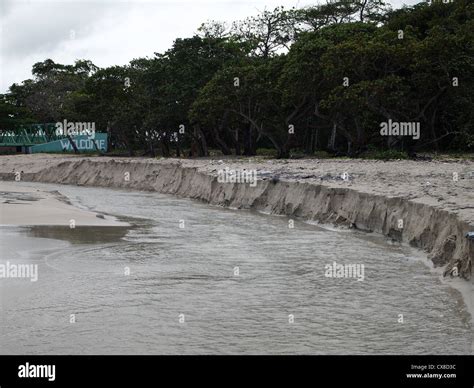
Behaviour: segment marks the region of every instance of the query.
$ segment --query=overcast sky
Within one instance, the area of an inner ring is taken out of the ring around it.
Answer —
[[[280,5],[287,7],[317,4],[318,0],[309,1],[303,0],[182,0],[175,1],[155,0],[92,0],[55,0],[51,1],[29,0],[0,0],[0,93],[4,93],[13,82],[20,82],[31,77],[31,68],[34,63],[50,58],[59,63],[71,64],[77,59],[90,59],[96,66],[103,67],[127,64],[131,59],[141,57],[152,57],[155,52],[162,52],[171,46],[174,39],[192,36],[201,23],[210,20],[234,21],[256,14],[266,8],[271,10]],[[421,0],[391,0],[392,7],[416,4]]]

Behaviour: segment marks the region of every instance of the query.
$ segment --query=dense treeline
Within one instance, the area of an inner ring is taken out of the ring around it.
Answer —
[[[130,154],[207,155],[210,149],[219,149],[224,155],[255,155],[259,147],[274,148],[278,157],[288,157],[294,152],[312,155],[319,150],[354,156],[369,150],[400,150],[411,153],[421,150],[439,151],[454,150],[472,151],[474,147],[474,38],[474,4],[469,0],[435,1],[393,11],[380,0],[360,0],[353,2],[345,1],[301,9],[278,8],[230,25],[214,21],[203,24],[193,38],[177,39],[169,50],[152,58],[133,59],[128,65],[100,69],[88,60],[79,60],[73,65],[58,64],[49,59],[34,65],[32,71],[34,78],[12,86],[0,101],[0,129],[8,129],[20,124],[68,121],[95,122],[97,130],[110,133],[111,148],[125,150]],[[420,124],[420,139],[408,136],[381,136],[380,123],[390,121]]]

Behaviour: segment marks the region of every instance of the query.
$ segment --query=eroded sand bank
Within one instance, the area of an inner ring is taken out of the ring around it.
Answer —
[[[37,155],[0,156],[0,179],[13,182],[19,171],[23,181],[33,181],[124,188],[135,190],[149,190],[202,200],[212,204],[237,208],[246,208],[339,225],[382,234],[426,251],[436,267],[443,267],[446,272],[456,271],[463,278],[470,280],[474,255],[474,241],[465,238],[466,233],[474,230],[474,162],[407,161],[323,160],[265,160],[256,158],[219,160],[146,159]],[[247,184],[219,182],[217,178],[218,172],[226,168],[237,171],[256,170],[258,179],[257,187]]]

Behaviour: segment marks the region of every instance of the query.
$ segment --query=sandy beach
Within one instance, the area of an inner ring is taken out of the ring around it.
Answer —
[[[139,163],[145,163],[152,166],[178,165],[184,168],[191,168],[203,173],[216,176],[218,171],[227,167],[236,170],[257,170],[257,179],[263,180],[275,177],[281,180],[322,185],[329,187],[347,187],[361,192],[392,197],[399,197],[424,204],[453,213],[460,219],[474,225],[474,161],[447,160],[443,161],[419,161],[401,160],[389,161],[342,159],[309,159],[287,160],[269,160],[256,157],[235,159],[172,159],[87,157],[37,154],[29,155],[0,156],[0,173],[3,180],[13,180],[15,172],[24,172],[24,180],[35,180],[34,176],[45,170],[55,169],[59,180],[68,162],[121,163],[129,163],[133,165]],[[82,177],[82,181],[90,181],[100,175],[100,169],[90,171]],[[145,180],[146,176],[137,176],[134,172],[133,180]],[[342,179],[344,172],[349,176],[347,180]]]
[[[33,184],[0,181],[0,191],[1,195],[0,210],[0,225],[13,225],[30,226],[49,225],[60,226],[62,225],[71,227],[71,222],[75,226],[125,226],[126,224],[118,221],[112,217],[92,212],[78,208],[70,204],[67,199],[57,192],[52,192],[36,189]]]
[[[270,214],[275,214],[381,234],[425,251],[435,266],[444,268],[445,275],[454,273],[466,279],[471,279],[474,253],[474,242],[465,236],[474,230],[474,162],[465,160],[439,160],[427,161],[397,160],[389,161],[350,159],[313,159],[279,160],[261,158],[193,159],[173,159],[90,157],[36,154],[1,156],[0,179],[8,182],[12,191],[15,186],[15,180],[19,177],[21,183],[30,181],[160,192],[199,200],[215,205],[233,208],[251,209]],[[59,201],[51,194],[43,194],[45,207],[30,222],[44,222],[46,215],[50,222],[69,223],[68,211],[77,216],[79,221],[101,224],[104,220],[70,207],[64,202],[53,212]],[[237,182],[222,182],[218,177],[224,170],[239,173],[246,171],[257,177],[258,184],[244,184]],[[3,210],[3,223],[12,222],[16,204],[8,204],[8,210]],[[20,217],[15,222],[27,222]]]

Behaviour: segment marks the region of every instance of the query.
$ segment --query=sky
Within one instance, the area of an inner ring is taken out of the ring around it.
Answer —
[[[20,82],[31,77],[31,69],[33,64],[49,58],[58,63],[71,64],[78,59],[88,59],[98,66],[124,65],[134,58],[153,56],[155,52],[163,52],[170,48],[175,38],[184,38],[193,36],[199,26],[207,20],[217,20],[230,22],[254,15],[265,9],[272,9],[281,5],[288,8],[318,4],[317,0],[164,0],[0,0],[0,93],[5,93],[11,84]],[[392,7],[397,8],[404,4],[413,5],[421,0],[391,0]]]

